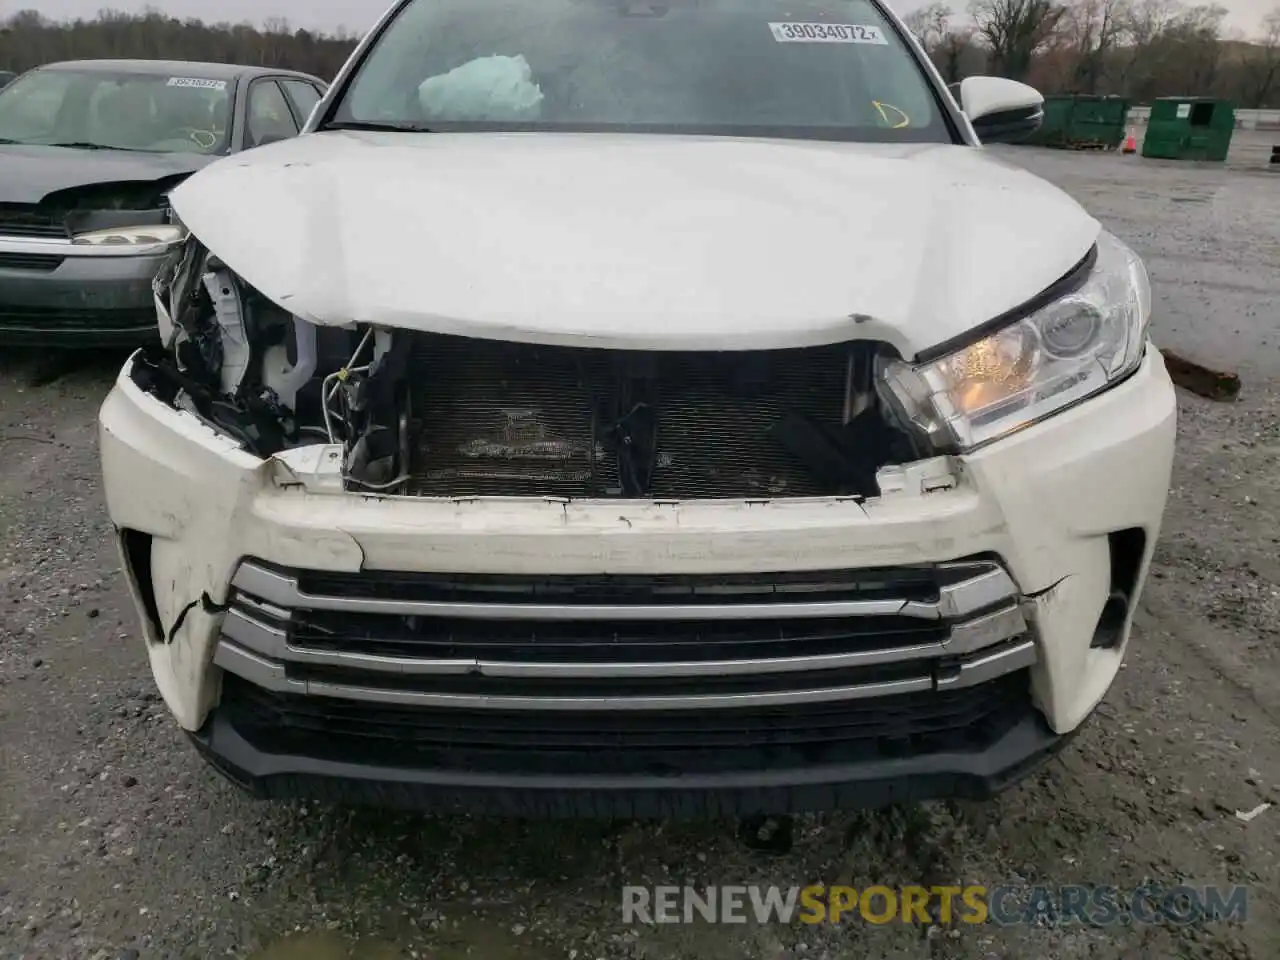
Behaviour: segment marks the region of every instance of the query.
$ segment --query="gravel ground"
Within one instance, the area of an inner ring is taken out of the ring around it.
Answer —
[[[1006,155],[1064,186],[1146,257],[1156,287],[1158,343],[1241,372],[1246,384],[1238,402],[1217,405],[1183,393],[1179,454],[1166,527],[1126,668],[1093,722],[1063,757],[991,804],[935,804],[871,814],[801,818],[789,853],[769,857],[739,844],[732,824],[531,823],[427,818],[250,801],[209,772],[189,748],[154,692],[112,547],[100,489],[93,419],[121,357],[93,357],[50,378],[47,358],[0,357],[0,958],[335,958],[662,958],[1044,958],[1273,958],[1280,955],[1280,645],[1280,483],[1280,352],[1280,194],[1261,137],[1244,135],[1226,169],[1143,161],[1136,157],[1010,149]],[[1248,922],[1177,926],[983,926],[621,925],[619,890],[624,883],[815,883],[1144,884],[1243,884],[1251,887]],[[1277,804],[1246,824],[1235,815],[1266,802]]]

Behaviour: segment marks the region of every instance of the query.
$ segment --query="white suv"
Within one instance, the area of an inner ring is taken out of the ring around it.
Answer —
[[[401,0],[362,42],[299,138],[214,163],[171,195],[189,240],[155,284],[162,345],[131,357],[100,414],[104,480],[157,684],[174,716],[216,768],[255,792],[530,815],[757,814],[988,793],[1032,770],[1086,720],[1117,674],[1164,510],[1175,434],[1174,390],[1148,334],[1151,297],[1143,264],[1066,194],[982,150],[981,141],[1023,137],[1041,122],[1041,96],[1012,80],[968,78],[954,99],[897,17],[874,0],[669,0]]]

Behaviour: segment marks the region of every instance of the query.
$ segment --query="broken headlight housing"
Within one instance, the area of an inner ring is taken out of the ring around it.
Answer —
[[[1101,391],[1131,373],[1140,364],[1146,343],[1151,303],[1148,276],[1138,255],[1105,230],[1097,241],[1097,257],[1083,284],[966,347],[927,362],[912,365],[896,359],[882,363],[878,380],[883,400],[902,422],[925,434],[936,449],[972,450],[1043,419]]]

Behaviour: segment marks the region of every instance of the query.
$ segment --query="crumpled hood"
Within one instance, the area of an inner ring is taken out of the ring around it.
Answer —
[[[641,349],[757,349],[813,345],[855,338],[887,340],[906,357],[956,336],[1032,298],[1070,270],[1087,252],[1101,228],[1077,203],[1055,187],[978,149],[960,146],[888,145],[631,135],[324,133],[297,138],[217,162],[176,189],[170,203],[194,234],[244,279],[287,310],[321,325],[372,323],[418,330],[529,342]]]
[[[74,188],[115,183],[145,183],[190,174],[208,165],[213,158],[197,154],[164,154],[130,151],[90,150],[32,145],[0,144],[0,203],[38,204],[50,194]]]

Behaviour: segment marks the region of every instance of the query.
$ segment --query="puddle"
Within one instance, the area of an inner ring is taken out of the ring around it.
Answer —
[[[408,953],[385,941],[363,939],[355,941],[338,934],[327,932],[313,932],[289,936],[274,943],[251,955],[246,960],[407,960]]]
[[[546,950],[525,937],[519,937],[509,932],[506,924],[483,918],[463,916],[435,934],[436,946],[428,955],[434,960],[553,960]],[[382,939],[354,939],[329,931],[317,931],[292,935],[268,945],[245,960],[410,960],[408,950]]]

